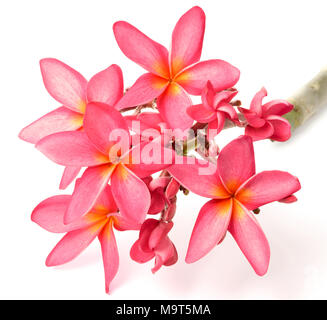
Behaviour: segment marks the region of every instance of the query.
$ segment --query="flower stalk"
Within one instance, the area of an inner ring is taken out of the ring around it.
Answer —
[[[310,81],[297,91],[294,95],[287,99],[290,103],[294,105],[294,109],[290,112],[284,116],[290,123],[293,131],[297,128],[305,123],[311,116],[317,112],[323,107],[327,105],[327,65]]]

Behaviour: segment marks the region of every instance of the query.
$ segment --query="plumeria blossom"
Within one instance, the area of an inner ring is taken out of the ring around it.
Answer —
[[[80,218],[73,223],[67,225],[63,224],[64,215],[72,197],[69,195],[62,195],[54,196],[43,201],[34,209],[31,217],[33,221],[48,231],[56,233],[67,233],[50,253],[46,260],[46,264],[48,267],[61,265],[69,262],[79,255],[82,251],[86,249],[97,236],[101,245],[105,276],[105,284],[106,292],[109,293],[109,287],[111,282],[117,273],[119,264],[119,256],[113,228],[120,231],[129,230],[139,230],[142,225],[136,224],[134,220],[130,220],[120,214],[112,195],[110,187],[106,186],[92,209],[84,216]]]
[[[146,152],[150,144],[140,144],[134,148],[130,148],[130,134],[125,120],[117,110],[102,103],[89,103],[86,112],[84,123],[84,132],[76,131],[55,133],[42,139],[36,144],[36,148],[53,161],[61,165],[70,166],[88,167],[82,175],[80,183],[76,185],[69,205],[64,217],[64,223],[70,223],[87,213],[93,206],[97,198],[110,180],[111,182],[113,196],[121,212],[125,216],[140,222],[144,220],[145,216],[149,209],[151,200],[149,191],[146,185],[140,178],[148,176],[167,167],[172,164],[173,151],[162,148],[155,148],[156,152],[152,152],[153,158],[148,159],[150,154]],[[165,155],[170,156],[170,159],[164,159]],[[119,144],[120,139],[126,143]]]
[[[200,163],[174,165],[167,169],[174,178],[191,191],[202,196],[212,199],[203,206],[196,221],[190,241],[186,258],[187,263],[195,262],[204,256],[219,243],[223,240],[227,230],[231,233],[243,253],[257,274],[264,275],[268,268],[270,256],[269,244],[262,230],[251,211],[267,203],[284,199],[300,189],[300,184],[297,178],[286,172],[280,171],[264,171],[255,175],[255,163],[252,139],[248,136],[241,136],[230,143],[219,153],[216,172],[211,175],[199,175]]]
[[[172,265],[176,263],[178,258],[177,252],[175,247],[167,235],[173,226],[173,222],[160,221],[153,219],[147,219],[142,225],[138,239],[131,248],[130,255],[133,260],[139,263],[144,263],[149,261],[155,257],[155,265],[152,269],[153,274],[160,269],[162,265],[168,266]]]
[[[237,124],[239,124],[238,116],[236,111],[230,102],[235,96],[238,92],[235,90],[226,90],[216,93],[212,84],[209,80],[202,93],[202,104],[194,105],[190,106],[187,111],[191,118],[201,123],[208,123],[208,133],[211,130],[217,134],[221,132],[224,127],[225,119],[229,119]]]
[[[285,141],[289,139],[291,135],[291,126],[289,122],[281,116],[289,112],[293,109],[293,105],[285,100],[274,100],[262,105],[262,101],[265,96],[267,96],[267,92],[265,88],[262,88],[254,97],[251,103],[250,110],[239,107],[239,111],[243,114],[247,122],[245,129],[245,134],[251,136],[255,142],[257,140],[267,139],[267,138],[278,141]]]
[[[21,130],[19,137],[23,140],[34,144],[46,136],[57,132],[81,130],[83,126],[83,121],[86,108],[88,103],[92,101],[103,102],[110,106],[114,106],[123,95],[123,77],[121,69],[117,65],[113,65],[95,75],[88,81],[77,71],[60,61],[52,58],[47,58],[40,61],[40,67],[45,87],[51,96],[57,101],[62,104],[62,106],[50,112]],[[60,185],[60,189],[64,189],[73,181],[80,171],[80,167],[67,167],[64,172]]]
[[[121,109],[136,105],[144,104],[157,98],[157,105],[162,118],[168,123],[169,127],[184,130],[191,127],[193,120],[187,113],[187,109],[192,103],[187,93],[199,96],[209,79],[215,90],[220,91],[234,86],[239,78],[239,70],[223,60],[210,60],[199,62],[201,56],[205,25],[205,15],[202,9],[198,7],[193,7],[180,18],[173,31],[170,52],[164,47],[151,39],[127,22],[121,21],[115,23],[113,27],[115,37],[120,48],[127,57],[149,72],[140,77],[119,102],[116,107]]]

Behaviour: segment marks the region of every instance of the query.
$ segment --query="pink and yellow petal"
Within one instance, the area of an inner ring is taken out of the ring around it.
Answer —
[[[229,227],[229,231],[237,243],[239,247],[254,270],[259,276],[263,276],[267,271],[269,265],[270,255],[270,251],[269,244],[261,228],[252,213],[249,212],[241,203],[234,199],[232,216]]]
[[[110,148],[121,140],[122,146],[125,144],[127,149],[129,147],[130,141],[128,126],[126,122],[120,112],[113,108],[105,104],[92,102],[87,105],[87,107],[84,122],[84,126],[85,132],[90,140],[99,150],[105,154],[109,154]],[[126,139],[128,141],[123,141]]]
[[[64,217],[64,223],[68,224],[79,218],[89,212],[95,205],[97,200],[106,186],[115,168],[115,165],[104,165],[86,169],[82,176],[76,183],[74,191],[72,195],[72,199],[68,207]]]
[[[149,209],[151,202],[151,198],[150,193],[145,183],[132,172],[128,168],[121,164],[119,164],[113,173],[111,179],[112,192],[115,200],[122,215],[131,220],[138,222],[143,222]]]
[[[188,95],[181,86],[174,82],[167,87],[164,93],[159,96],[157,102],[158,109],[161,116],[171,129],[176,129],[185,130],[190,128],[193,124],[194,120],[188,115],[187,110],[192,104],[192,102]]]
[[[228,198],[230,195],[223,185],[219,176],[217,173],[217,168],[215,165],[208,162],[198,160],[193,158],[183,157],[182,161],[169,167],[167,170],[178,182],[186,188],[195,193],[201,196],[209,198],[221,199]]]
[[[65,106],[77,112],[84,113],[86,104],[86,92],[87,82],[85,78],[78,72],[62,62],[56,59],[50,58],[40,60],[40,66],[44,84],[47,90],[52,97],[56,100],[61,103]]]
[[[201,55],[203,39],[205,28],[205,15],[203,11],[200,7],[193,7],[182,16],[177,23],[172,34],[171,57],[170,55],[171,63],[171,67],[172,75],[176,75],[179,71],[192,64],[199,61]]]
[[[286,172],[274,170],[275,171],[265,171],[257,174],[251,178],[237,191],[235,195],[238,200],[249,210],[255,209],[263,205],[274,201],[278,201],[283,199],[291,195],[297,191],[301,188],[298,178]]]
[[[110,290],[110,284],[114,278],[118,271],[119,263],[119,255],[116,241],[112,226],[112,221],[109,221],[103,229],[99,235],[99,239],[101,246],[103,262],[104,267],[105,279],[105,290],[108,294]]]
[[[54,110],[35,121],[21,130],[19,134],[19,138],[23,140],[34,144],[43,138],[54,133],[66,131],[72,131],[77,130],[82,127],[83,123],[83,114],[73,111],[65,107],[61,107]]]
[[[222,150],[218,158],[218,166],[219,174],[224,184],[231,193],[233,193],[237,190],[239,186],[252,176],[255,174],[255,165],[253,144],[251,138],[247,136],[241,136],[231,142],[226,146]]]
[[[114,24],[113,29],[116,40],[118,45],[124,54],[130,59],[141,66],[148,71],[157,75],[168,78],[169,76],[168,53],[167,49],[158,43],[152,40],[132,25],[123,21],[119,21]]]
[[[93,76],[88,83],[87,90],[87,94],[88,102],[101,102],[106,104],[112,107],[120,100],[123,95],[124,91],[123,76],[121,69],[118,65],[113,64],[109,67]]]
[[[188,68],[183,71],[176,77],[175,81],[185,89],[189,93],[193,95],[200,95],[203,89],[206,85],[209,79],[212,84],[215,91],[220,91],[234,86],[237,82],[240,74],[239,70],[227,62],[220,60],[210,60],[206,61],[200,62]]]
[[[132,87],[128,89],[128,90],[124,95],[118,102],[115,107],[118,111],[126,108],[144,104],[148,103],[162,94],[165,90],[169,83],[167,79],[162,78],[150,73],[146,73],[136,80]]]
[[[187,253],[186,260],[187,263],[192,263],[202,258],[218,244],[224,236],[227,230],[231,217],[233,205],[233,200],[230,198],[223,200],[212,200],[206,203],[201,209],[195,224],[191,237]]]
[[[55,266],[63,264],[69,262],[79,255],[83,250],[87,248],[90,244],[97,236],[101,231],[107,220],[102,220],[97,223],[87,228],[75,230],[67,233],[54,248],[49,255],[46,260],[46,266]]]
[[[82,167],[87,166],[93,166],[105,163],[109,161],[108,156],[99,151],[89,140],[85,132],[79,131],[69,131],[67,132],[61,132],[53,134],[42,139],[36,144],[36,148],[52,161],[58,164],[66,166]]]

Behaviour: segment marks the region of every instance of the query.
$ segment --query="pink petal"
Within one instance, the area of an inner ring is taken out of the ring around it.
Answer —
[[[115,133],[121,132],[124,138],[128,139],[126,142],[128,148],[129,146],[129,132],[127,124],[122,115],[115,109],[105,104],[101,103],[90,103],[87,105],[86,112],[84,122],[84,128],[87,135],[91,142],[101,151],[105,154],[109,154],[110,148],[118,142],[119,142],[119,136],[118,139]]]
[[[49,58],[47,59],[42,59],[40,62],[41,71],[43,79],[44,84],[47,90],[52,97],[56,100],[61,103],[65,106],[77,112],[84,113],[85,108],[86,104],[86,92],[87,82],[85,78],[78,72],[62,62],[56,59]]]
[[[259,128],[263,127],[266,123],[266,120],[258,116],[256,112],[240,107],[238,107],[238,110],[243,114],[246,121],[248,125],[255,128]]]
[[[200,7],[193,7],[182,16],[177,23],[172,34],[171,57],[170,55],[172,74],[176,75],[179,71],[192,64],[199,61],[201,56],[202,46],[205,28],[205,15],[203,11]]]
[[[51,197],[41,202],[33,211],[31,217],[32,221],[36,223],[48,231],[56,233],[62,233],[76,230],[84,228],[95,224],[104,219],[104,217],[100,215],[92,214],[88,214],[83,217],[72,224],[66,225],[63,223],[64,215],[72,197],[69,195],[60,195]]]
[[[272,115],[273,115],[281,116],[293,110],[293,105],[287,101],[285,100],[274,100],[267,103],[262,106],[263,114],[266,117]]]
[[[224,236],[227,230],[231,216],[233,204],[233,202],[231,198],[223,200],[212,200],[206,203],[201,209],[192,232],[186,258],[186,262],[189,263],[195,262],[203,257],[217,245]]]
[[[168,53],[167,49],[158,43],[152,40],[133,26],[126,22],[122,21],[119,21],[114,24],[113,29],[116,40],[121,50],[127,57],[141,66],[148,71],[163,77],[169,77]]]
[[[279,202],[289,204],[289,203],[293,203],[297,201],[297,197],[293,195],[289,195],[291,196],[288,196],[280,200],[278,200]]]
[[[181,86],[174,82],[170,84],[164,93],[158,97],[157,103],[158,109],[161,115],[164,120],[168,124],[170,128],[176,129],[177,128],[183,130],[187,129],[191,127],[193,123],[193,119],[188,115],[187,110],[192,104],[192,102],[188,95]]]
[[[247,136],[241,136],[234,140],[222,149],[218,158],[218,168],[220,176],[224,184],[231,193],[235,192],[242,183],[255,174],[255,166],[254,153],[252,139]]]
[[[229,102],[237,95],[238,91],[236,90],[230,91],[232,90],[225,90],[220,92],[219,92],[215,95],[214,99],[213,104],[215,107],[220,106],[218,105],[224,102],[227,103]]]
[[[177,260],[177,253],[175,247],[168,237],[165,237],[165,239],[159,243],[155,250],[155,266],[151,269],[152,273],[156,272],[160,269],[162,265],[170,265],[174,264]]]
[[[160,125],[164,123],[164,121],[161,117],[159,113],[149,112],[143,112],[137,115],[133,115],[125,116],[124,118],[126,121],[128,125],[129,129],[138,134],[141,134],[144,130],[151,129],[155,129],[159,131],[161,130]],[[133,125],[133,121],[138,121],[139,125],[139,131],[137,126]]]
[[[120,231],[133,230],[140,230],[141,226],[141,224],[125,217],[120,214],[116,214],[114,217],[114,228]]]
[[[232,235],[237,243],[239,247],[255,271],[258,275],[263,276],[267,271],[269,265],[270,255],[270,250],[268,242],[261,228],[254,217],[242,204],[235,200],[233,206],[233,211],[232,216],[229,227],[229,231]]]
[[[165,189],[165,194],[167,198],[167,199],[171,199],[175,197],[179,190],[180,186],[180,185],[176,180],[172,178],[167,186],[166,191]]]
[[[207,81],[207,83],[203,90],[202,89],[201,98],[202,102],[204,107],[208,110],[209,110],[215,111],[214,105],[215,93],[216,93],[211,82],[212,81]]]
[[[111,106],[114,106],[123,95],[124,92],[123,77],[122,71],[118,65],[113,64],[109,67],[93,76],[90,80],[87,87],[87,97],[89,102],[101,102]]]
[[[109,161],[108,157],[99,151],[89,140],[85,132],[77,131],[71,131],[67,132],[62,132],[53,134],[42,139],[36,144],[36,148],[51,160],[60,165],[80,167],[87,166],[93,166],[108,162]]]
[[[167,176],[160,176],[155,179],[151,180],[148,185],[150,191],[154,191],[159,188],[162,190],[167,187],[167,186],[171,179],[171,177]]]
[[[175,151],[171,149],[162,147],[159,141],[153,141],[146,143],[142,143],[138,145],[130,151],[131,160],[124,165],[140,178],[144,178],[157,172],[165,169],[172,165],[174,161],[175,155]]]
[[[263,98],[267,96],[267,92],[265,88],[263,87],[260,91],[256,93],[256,94],[252,100],[250,105],[250,109],[251,111],[256,113],[260,118],[262,114],[262,102]]]
[[[110,284],[114,278],[118,271],[119,263],[119,255],[115,237],[112,226],[112,222],[108,222],[99,235],[99,240],[101,245],[105,277],[105,289],[106,293],[109,293],[109,288]]]
[[[198,104],[196,105],[191,105],[187,110],[188,115],[193,119],[201,123],[208,123],[212,121],[216,118],[216,114],[213,110],[209,110],[206,108],[205,108],[203,104]]]
[[[210,138],[208,139],[211,139],[221,132],[223,130],[225,121],[225,117],[223,112],[219,112],[219,110],[216,114],[216,115],[215,119],[208,124],[208,135]]]
[[[83,250],[87,248],[90,244],[97,236],[101,231],[107,220],[102,220],[94,225],[90,227],[69,232],[65,235],[50,253],[46,260],[46,266],[55,266],[63,264],[68,262],[72,260],[80,254]]]
[[[173,226],[173,222],[162,222],[162,220],[152,232],[151,233],[148,242],[149,247],[151,250],[154,249],[160,245],[160,244],[164,239],[172,228]]]
[[[137,222],[143,222],[148,211],[151,203],[151,197],[148,189],[145,183],[132,172],[122,164],[119,164],[113,174],[111,179],[112,191],[115,200],[122,215],[128,218]]]
[[[255,209],[263,205],[274,201],[278,201],[293,194],[301,188],[299,180],[294,176],[286,172],[274,170],[275,171],[265,171],[255,175],[251,178],[237,191],[235,195],[240,202],[250,210]]]
[[[141,248],[140,244],[140,240],[137,240],[133,245],[130,251],[130,255],[131,259],[139,263],[144,263],[150,261],[155,255],[153,251],[145,251]]]
[[[69,203],[71,199],[71,195],[60,195],[51,197],[43,201],[34,209],[32,213],[31,220],[39,225],[48,231],[53,232],[57,232],[59,233],[67,231],[67,227],[63,223],[63,217]]]
[[[274,131],[273,125],[266,121],[265,125],[259,128],[256,128],[249,125],[246,126],[245,131],[245,135],[249,136],[255,141],[261,140],[269,138],[273,135]]]
[[[154,229],[159,225],[160,221],[153,219],[148,219],[143,222],[143,223],[140,230],[139,237],[140,242],[139,244],[141,249],[146,252],[151,252],[152,250],[149,246],[149,239]]]
[[[24,128],[19,134],[19,138],[25,141],[35,144],[41,139],[51,134],[64,131],[72,131],[77,130],[82,127],[83,123],[83,115],[79,113],[72,111],[65,107],[61,107],[56,109],[40,118]]]
[[[272,125],[273,129],[273,134],[269,137],[273,140],[280,141],[284,141],[288,140],[291,136],[291,126],[289,122],[284,118],[279,116],[275,116],[271,115],[266,118],[268,122]]]
[[[157,214],[164,210],[166,201],[165,202],[165,197],[162,189],[158,189],[152,192],[151,193],[151,204],[149,209],[148,214]]]
[[[184,160],[182,164],[177,164],[170,166],[167,170],[179,183],[191,191],[201,196],[209,198],[222,199],[227,198],[230,196],[223,185],[217,173],[216,172],[217,170],[215,166],[204,161],[200,161],[194,158],[195,164],[188,164],[187,157],[184,157]],[[208,170],[210,174],[201,174],[202,172]]]
[[[144,142],[136,146],[130,150],[128,155],[122,161],[128,169],[135,173],[138,177],[143,178],[147,177],[152,174],[167,168],[174,162],[175,154],[174,150],[167,148],[162,147],[159,141],[154,140],[150,142]]]
[[[175,264],[177,262],[178,258],[178,254],[176,248],[172,242],[168,239],[170,241],[171,245],[170,253],[168,258],[165,260],[164,264],[165,266],[169,266]]]
[[[115,107],[118,111],[119,110],[126,108],[144,104],[150,102],[159,96],[163,92],[164,92],[168,84],[168,80],[162,78],[157,76],[150,73],[146,73],[136,80],[132,87],[128,89],[128,90],[124,95],[118,102]]]
[[[91,211],[102,213],[105,212],[106,214],[110,213],[114,213],[116,216],[116,212],[118,212],[118,208],[116,204],[112,194],[111,187],[107,184],[102,191],[97,198],[97,199]]]
[[[114,165],[104,165],[86,169],[82,176],[76,184],[69,207],[68,207],[64,217],[64,223],[67,224],[71,223],[76,220],[90,211],[95,204],[102,191],[104,190],[115,167]]]
[[[81,167],[65,167],[60,183],[59,189],[62,190],[66,189],[75,179],[78,175],[81,169]]]
[[[182,71],[180,75],[176,78],[176,82],[182,86],[187,92],[193,95],[200,95],[208,80],[211,81],[215,91],[220,91],[229,88],[233,86],[237,83],[240,74],[239,70],[227,62],[220,60],[208,60],[206,61],[200,62]]]
[[[238,120],[237,112],[236,111],[233,106],[228,103],[224,103],[222,102],[218,108],[219,113],[220,112],[224,112],[228,118],[229,117],[232,120]]]

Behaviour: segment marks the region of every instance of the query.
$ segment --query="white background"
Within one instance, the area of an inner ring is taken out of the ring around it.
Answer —
[[[244,107],[248,107],[251,98],[264,84],[269,94],[269,99],[286,98],[313,76],[327,63],[327,40],[326,1],[278,1],[255,1],[249,0],[217,1],[134,1],[71,1],[14,1],[0,1],[0,64],[1,152],[0,181],[1,193],[0,232],[0,298],[29,298],[170,299],[302,299],[327,298],[327,233],[326,188],[327,172],[326,133],[327,113],[321,112],[302,128],[286,143],[258,142],[255,146],[258,171],[269,169],[286,170],[299,177],[303,189],[297,193],[299,202],[289,205],[276,203],[263,207],[258,219],[268,238],[271,248],[271,261],[268,274],[261,278],[255,274],[229,235],[222,244],[200,261],[191,265],[185,264],[184,259],[190,234],[199,210],[206,200],[195,195],[179,196],[177,214],[171,236],[179,252],[179,262],[171,268],[164,267],[154,276],[150,271],[153,261],[143,265],[133,262],[129,257],[129,248],[137,237],[137,232],[116,233],[120,252],[120,270],[112,284],[112,294],[108,297],[104,292],[103,270],[99,244],[96,240],[85,252],[72,262],[62,267],[47,268],[44,263],[46,256],[61,237],[47,232],[30,221],[30,213],[37,204],[47,197],[57,194],[62,168],[50,162],[31,145],[19,140],[17,136],[20,129],[45,113],[59,106],[44,89],[38,65],[39,58],[55,57],[74,67],[88,78],[113,63],[119,64],[123,69],[126,86],[131,85],[143,70],[124,56],[116,45],[112,31],[112,24],[118,20],[126,20],[135,25],[152,38],[169,47],[171,32],[178,18],[193,5],[201,5],[208,17],[202,59],[219,58],[229,61],[241,70],[241,78],[237,86]],[[232,129],[218,137],[221,147],[242,133],[240,129]]]

